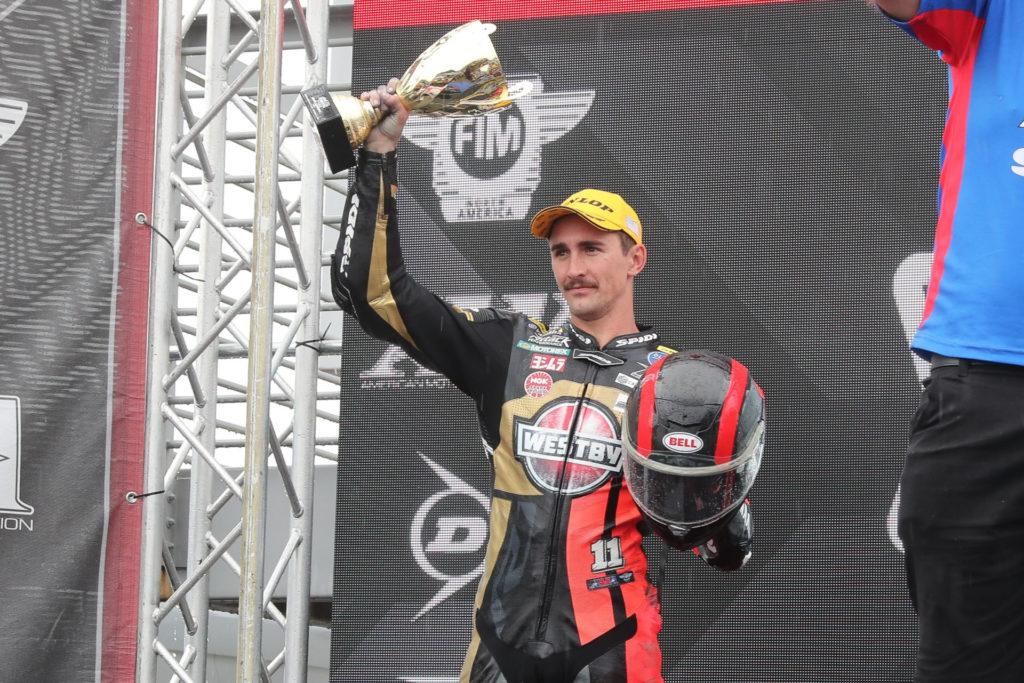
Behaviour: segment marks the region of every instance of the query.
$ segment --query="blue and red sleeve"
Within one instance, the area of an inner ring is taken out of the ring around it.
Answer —
[[[954,66],[960,65],[967,59],[972,58],[980,38],[988,8],[989,0],[922,0],[918,14],[907,22],[893,21],[900,27],[926,46],[939,52],[943,60]]]

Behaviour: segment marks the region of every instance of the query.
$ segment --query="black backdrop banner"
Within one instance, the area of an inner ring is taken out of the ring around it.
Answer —
[[[128,490],[141,491],[150,234],[131,219],[136,211],[151,212],[157,7],[151,0],[0,0],[0,351],[0,597],[0,683],[119,682],[134,680],[138,599],[140,508],[124,501]]]
[[[863,3],[842,1],[683,3],[618,3],[619,12],[597,13],[605,3],[561,2],[561,17],[544,1],[530,17],[530,3],[452,3],[401,3],[361,0],[355,5],[354,91],[368,89],[401,72],[435,39],[469,18],[496,21],[493,41],[509,80],[531,79],[533,92],[503,113],[470,120],[411,118],[399,151],[399,217],[409,273],[458,306],[510,306],[558,325],[569,316],[551,276],[546,246],[527,231],[531,214],[585,186],[620,192],[636,208],[644,225],[650,260],[637,282],[638,320],[653,324],[674,348],[712,348],[744,361],[768,396],[768,433],[765,460],[751,496],[756,528],[754,559],[740,573],[719,575],[688,553],[668,553],[662,585],[664,672],[667,681],[909,681],[916,643],[916,620],[908,602],[893,519],[909,419],[916,405],[921,367],[908,351],[907,336],[919,318],[932,241],[946,76],[940,62]],[[331,678],[335,681],[456,680],[470,632],[473,593],[483,565],[490,476],[469,399],[396,349],[370,339],[353,322],[346,325],[332,624]],[[650,539],[654,572],[659,570],[660,544]]]

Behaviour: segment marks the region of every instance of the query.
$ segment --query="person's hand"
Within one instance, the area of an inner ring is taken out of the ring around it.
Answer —
[[[373,106],[381,111],[385,116],[370,132],[364,144],[368,151],[379,153],[387,153],[395,150],[402,133],[406,121],[409,115],[409,111],[399,96],[394,93],[399,79],[393,78],[385,85],[381,85],[375,90],[361,93],[360,99],[368,102]]]

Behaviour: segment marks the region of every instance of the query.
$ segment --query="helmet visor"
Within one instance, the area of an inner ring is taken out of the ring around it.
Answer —
[[[648,457],[637,452],[630,435],[625,433],[622,442],[627,455],[624,470],[624,477],[634,500],[644,513],[678,533],[684,533],[693,527],[713,522],[728,514],[742,503],[752,485],[760,466],[764,443],[764,422],[760,421],[741,453],[736,454],[729,462],[718,464],[705,457],[655,450]],[[628,429],[628,421],[624,422],[624,430]]]

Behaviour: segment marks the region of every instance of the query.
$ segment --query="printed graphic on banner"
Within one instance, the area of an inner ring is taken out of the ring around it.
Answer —
[[[28,103],[26,102],[4,97],[0,97],[0,146],[7,142],[15,133],[23,122],[28,109]]]
[[[382,354],[368,367],[359,372],[362,390],[385,390],[426,388],[439,389],[452,386],[447,378],[417,363],[402,349],[395,345],[388,345]],[[546,310],[557,309],[551,324],[563,324],[569,317],[568,305],[562,296],[543,292],[510,293],[500,299],[491,294],[455,296],[451,300],[452,304],[462,309],[471,310],[487,307],[507,308],[520,311],[531,317],[540,318]],[[542,353],[567,355],[568,351],[542,346],[530,347]],[[550,368],[541,368],[551,370],[560,365],[554,360]],[[564,357],[560,364],[564,368]],[[567,343],[567,338],[559,337]]]
[[[439,199],[444,219],[452,223],[480,221],[509,221],[525,219],[534,193],[541,181],[541,147],[565,135],[586,115],[595,95],[594,90],[575,90],[544,92],[544,82],[538,73],[525,76],[508,75],[509,81],[526,80],[532,84],[532,92],[501,113],[472,118],[442,118],[410,117],[404,131],[405,138],[433,153],[433,189]]]
[[[419,456],[443,482],[446,488],[429,497],[417,510],[410,528],[410,546],[417,564],[424,573],[443,584],[436,594],[421,608],[413,619],[418,619],[482,575],[484,568],[484,551],[487,539],[489,500],[481,493],[420,452]]]
[[[21,451],[20,401],[17,397],[7,396],[0,396],[0,520],[4,514],[31,515],[35,509],[21,500],[20,491]],[[15,528],[20,530],[25,528],[24,524],[4,520],[3,529]]]
[[[130,433],[142,417],[130,412],[138,392],[116,390],[117,332],[145,326],[144,314],[134,327],[115,313],[128,279],[135,277],[134,296],[146,291],[148,238],[120,229],[126,191],[145,201],[145,192],[121,176],[142,158],[130,158],[131,140],[145,139],[154,119],[127,90],[145,91],[145,62],[157,52],[144,26],[156,27],[154,3],[114,0],[68,3],[62,0],[0,0],[0,239],[0,347],[5,352],[0,371],[0,593],[5,597],[0,626],[6,646],[0,659],[0,680],[24,683],[118,679],[112,668],[135,659],[131,581],[108,585],[104,576],[138,576],[138,543],[123,548],[115,541],[137,528],[130,509],[118,512],[126,490],[115,473],[135,466],[141,454],[133,450],[114,466],[112,421],[120,419]],[[126,411],[110,411],[111,400],[123,400]],[[138,68],[132,79],[125,74],[128,61]],[[136,366],[125,356],[118,367]],[[141,18],[152,12],[152,25]]]
[[[0,4],[0,21],[1,21],[22,4],[26,0],[3,0]]]

